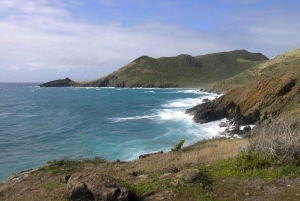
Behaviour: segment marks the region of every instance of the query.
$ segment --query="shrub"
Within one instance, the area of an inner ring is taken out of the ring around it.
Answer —
[[[182,139],[178,142],[179,143],[175,145],[172,149],[172,151],[177,151],[181,150],[183,143],[184,145],[185,139]]]
[[[259,126],[255,129],[253,131],[249,138],[249,143],[247,147],[243,150],[239,156],[241,160],[246,160],[261,163],[263,163],[257,166],[274,165],[278,165],[287,164],[300,165],[300,142],[299,144],[300,136],[300,124],[299,120],[293,119],[289,119],[279,123],[271,122],[270,124],[266,125]]]

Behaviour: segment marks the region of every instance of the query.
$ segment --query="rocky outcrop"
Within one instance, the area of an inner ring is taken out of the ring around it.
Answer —
[[[66,87],[75,86],[75,85],[74,81],[68,78],[64,78],[66,79],[60,79],[48,82],[40,85],[40,87]]]
[[[297,49],[287,53],[287,55],[294,53],[292,59],[284,54],[263,64],[263,68],[260,66],[257,67],[262,69],[259,75],[250,80],[246,81],[237,87],[229,91],[224,95],[217,99],[211,102],[196,106],[186,111],[189,114],[194,115],[194,120],[197,122],[202,123],[228,117],[234,121],[238,125],[254,124],[257,121],[261,121],[266,119],[281,118],[285,118],[288,116],[296,117],[300,115],[300,66],[300,49]]]
[[[179,178],[180,178],[189,183],[195,182],[197,180],[201,178],[202,174],[200,171],[201,170],[195,169],[186,169],[184,170],[183,170],[178,173],[177,173],[176,177]]]
[[[149,154],[143,154],[139,156],[139,159],[148,157],[153,155],[162,154],[163,154],[163,151],[159,151],[161,152],[147,153]]]
[[[212,121],[221,119],[228,116],[228,114],[224,107],[222,105],[212,101],[208,102],[206,102],[202,104],[196,106],[192,108],[186,110],[186,113],[194,116],[193,119],[195,122],[200,123],[206,123]]]
[[[109,176],[95,173],[91,173],[89,174],[75,174],[70,177],[67,184],[67,196],[68,200],[73,201],[94,201],[98,200],[109,201],[128,201],[133,199],[131,192],[126,188],[121,185]]]

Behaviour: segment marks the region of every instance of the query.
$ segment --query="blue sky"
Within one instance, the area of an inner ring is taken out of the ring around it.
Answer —
[[[146,55],[156,58],[166,56],[175,56],[181,54],[189,54],[194,56],[217,52],[244,49],[253,52],[260,52],[270,58],[296,48],[300,47],[300,1],[296,0],[281,1],[277,0],[216,0],[212,1],[180,0],[0,0],[0,82],[41,82],[68,77],[77,81],[89,80],[101,77],[121,67],[142,55]]]

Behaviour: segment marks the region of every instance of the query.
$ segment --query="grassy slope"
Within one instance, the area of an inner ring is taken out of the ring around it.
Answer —
[[[247,115],[255,110],[259,110],[262,116],[270,118],[275,118],[279,117],[283,118],[287,116],[300,116],[300,48],[299,48],[283,54],[271,60],[265,62],[227,80],[215,85],[220,89],[228,93],[216,101],[227,107],[229,113],[234,112],[235,108],[230,107],[229,105],[232,101],[236,106],[239,105],[242,112]]]
[[[255,200],[280,200],[284,198],[290,197],[289,201],[299,199],[298,189],[300,185],[300,181],[296,179],[294,175],[299,173],[299,171],[288,169],[284,172],[280,168],[240,171],[236,160],[232,158],[237,155],[240,149],[244,146],[247,141],[246,139],[216,139],[207,141],[200,142],[190,147],[185,148],[180,152],[173,152],[150,156],[146,158],[124,163],[106,162],[92,160],[88,160],[83,162],[74,161],[52,162],[50,165],[32,173],[22,181],[12,184],[0,184],[0,200],[14,201],[17,200],[37,200],[49,200],[66,201],[65,195],[66,185],[59,180],[66,175],[78,172],[85,173],[90,173],[95,172],[109,175],[125,185],[138,196],[142,197],[144,193],[154,192],[146,199],[151,200],[155,200],[162,197],[167,192],[173,192],[172,200],[176,201],[217,200],[246,200],[250,199]],[[203,177],[194,183],[186,184],[179,187],[175,187],[171,184],[176,178],[175,176],[177,171],[190,168],[202,171]],[[214,191],[206,191],[203,186],[210,185]],[[265,190],[257,189],[259,185]]]
[[[237,88],[254,78],[264,74],[268,72],[268,71],[276,66],[281,65],[285,65],[291,63],[295,64],[299,63],[300,53],[300,49],[298,48],[299,49],[292,50],[283,54],[279,55],[273,59],[267,61],[261,62],[261,63],[250,68],[240,73],[225,80],[218,82],[213,83],[210,87],[210,89],[219,91],[224,93],[229,91],[235,88]]]
[[[215,53],[201,56],[193,57],[189,55],[180,55],[176,57],[162,57],[157,59],[151,58],[147,56],[143,56],[137,59],[116,71],[102,78],[88,82],[82,83],[78,83],[78,85],[87,86],[106,86],[129,87],[202,87],[213,82],[220,81],[228,78],[248,69],[254,65],[262,61],[267,60],[265,56],[259,53],[251,53],[245,50],[235,50],[237,51]]]

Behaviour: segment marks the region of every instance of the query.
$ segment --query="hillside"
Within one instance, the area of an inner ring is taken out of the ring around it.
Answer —
[[[244,122],[267,119],[284,118],[288,116],[299,117],[300,115],[300,48],[299,48],[278,56],[273,59],[263,63],[229,79],[219,83],[219,88],[227,92],[225,95],[215,100],[209,107],[213,107],[221,115],[217,118],[224,116],[229,116],[233,117],[237,115],[243,115]],[[202,114],[197,116],[200,118],[196,121],[202,122],[203,118],[206,119],[205,114],[203,114],[203,105],[202,108]],[[194,114],[197,113],[194,109],[187,111]]]
[[[277,65],[281,63],[297,63],[297,61],[300,57],[300,53],[299,48],[294,50],[293,50],[277,56],[274,59],[263,62],[261,64],[255,65],[245,71],[242,72],[232,77],[222,81],[213,83],[209,88],[213,90],[219,91],[225,93],[244,84],[248,81],[254,78],[263,74],[267,71],[268,71],[271,66]]]
[[[251,53],[245,50],[236,50],[236,51],[216,53],[193,57],[192,56],[183,54],[175,57],[162,57],[157,59],[146,56],[143,56],[138,58],[121,68],[106,76],[92,81],[84,82],[69,82],[69,86],[81,86],[104,87],[158,87],[162,88],[175,87],[204,87],[214,82],[222,81],[246,70],[263,61],[265,61],[269,59],[260,53]],[[59,80],[54,81],[43,84],[42,87],[46,86],[57,87],[57,83]],[[64,81],[62,86],[66,86]]]

